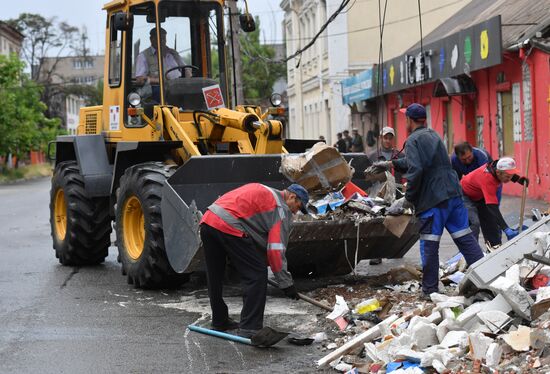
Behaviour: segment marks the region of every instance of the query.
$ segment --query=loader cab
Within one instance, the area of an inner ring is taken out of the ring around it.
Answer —
[[[111,15],[111,49],[118,44],[112,42],[125,37],[125,54],[111,52],[110,56],[124,56],[124,70],[117,66],[116,61],[110,61],[110,75],[116,75],[117,69],[123,72],[125,84],[123,89],[125,100],[123,114],[128,107],[128,95],[133,92],[138,93],[141,98],[141,102],[146,114],[152,115],[154,105],[173,105],[184,111],[206,110],[206,104],[203,95],[203,88],[219,84],[225,102],[227,102],[227,87],[225,65],[225,44],[223,26],[223,8],[218,1],[161,0],[156,2],[143,2],[129,7],[128,15],[132,20],[124,33],[118,32],[114,26],[116,13]],[[125,120],[125,127],[143,127],[145,123],[134,124]],[[161,51],[160,58],[157,51]]]

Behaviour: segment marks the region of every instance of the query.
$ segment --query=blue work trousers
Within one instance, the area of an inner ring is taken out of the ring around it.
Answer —
[[[483,257],[483,253],[478,243],[475,239],[469,226],[468,216],[468,212],[464,205],[461,197],[455,197],[445,201],[430,209],[421,213],[419,216],[421,223],[421,240],[420,244],[423,270],[422,289],[425,294],[429,294],[433,292],[438,292],[439,276],[439,246],[444,227],[449,232],[453,240],[464,257],[468,265],[472,264]]]

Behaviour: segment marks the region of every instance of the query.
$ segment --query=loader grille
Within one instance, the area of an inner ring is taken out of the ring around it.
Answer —
[[[97,132],[97,116],[96,112],[91,114],[86,114],[85,130],[85,134],[96,134]]]

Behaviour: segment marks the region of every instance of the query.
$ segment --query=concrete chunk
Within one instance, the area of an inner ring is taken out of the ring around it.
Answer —
[[[423,349],[428,347],[439,343],[436,333],[436,325],[431,323],[427,323],[420,321],[414,325],[411,336],[415,346],[419,349]]]
[[[523,260],[524,254],[533,252],[536,250],[533,245],[534,234],[538,232],[546,232],[550,231],[550,216],[547,216],[530,226],[528,230],[523,231],[521,234],[503,244],[498,250],[491,253],[470,266],[464,278],[459,285],[460,292],[467,292],[473,285],[479,289],[486,289],[495,279],[501,275],[512,266]]]
[[[487,366],[491,367],[495,367],[499,365],[503,352],[503,350],[500,344],[494,342],[489,345],[489,346],[486,353],[486,362]]]
[[[448,329],[449,324],[449,320],[445,319],[437,326],[436,331],[436,335],[440,343],[442,342],[444,338],[447,334],[449,331],[449,327]]]
[[[431,300],[436,304],[445,302],[449,302],[462,305],[466,305],[467,301],[467,299],[463,296],[448,296],[443,294],[437,293],[433,293],[430,296]]]
[[[484,311],[499,311],[504,313],[508,313],[512,311],[512,306],[508,303],[503,295],[499,294],[496,297],[487,304],[486,305]]]
[[[435,370],[439,373],[443,373],[447,372],[447,369],[445,365],[440,361],[436,359],[432,361],[432,365]]]
[[[443,348],[440,346],[435,346],[429,348],[425,350],[424,354],[420,363],[422,367],[427,367],[432,365],[434,360],[440,361],[443,365],[447,365],[451,360],[457,356],[459,352],[454,349]]]
[[[497,310],[493,310],[491,311],[483,311],[478,314],[478,318],[494,333],[498,333],[502,331],[503,327],[507,326],[511,319],[507,314],[501,311]]]
[[[449,331],[442,341],[440,345],[447,348],[457,346],[461,348],[464,348],[468,346],[469,340],[468,333],[464,331]]]
[[[478,332],[479,333],[473,333],[469,334],[469,340],[470,354],[473,359],[481,359],[485,357],[490,344],[494,342],[494,340]]]
[[[437,312],[434,312],[429,316],[427,318],[431,323],[438,324],[442,321],[442,316],[440,312],[436,311]]]
[[[515,313],[526,320],[530,320],[530,309],[533,303],[533,299],[529,295],[525,289],[518,284],[504,277],[499,277],[488,286],[494,293],[502,295],[504,298],[512,308]]]
[[[458,322],[463,325],[471,319],[475,317],[479,312],[483,311],[485,307],[489,302],[479,302],[473,304],[467,308],[456,318],[457,322]]]

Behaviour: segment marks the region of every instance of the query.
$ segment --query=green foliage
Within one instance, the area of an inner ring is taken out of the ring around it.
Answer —
[[[24,63],[20,61],[16,55],[6,56],[0,55],[0,155],[12,154],[18,156],[26,155],[30,150],[44,150],[48,141],[53,139],[58,131],[59,123],[58,119],[48,119],[43,115],[47,108],[45,104],[40,101],[41,93],[41,87],[31,80],[23,71]]]
[[[260,43],[260,25],[259,18],[256,17],[256,30],[250,33],[244,33],[240,35],[240,44],[241,48],[243,85],[245,101],[252,104],[257,104],[259,100],[264,100],[270,97],[275,82],[286,75],[286,64],[272,61],[275,56],[275,49],[271,46]]]

